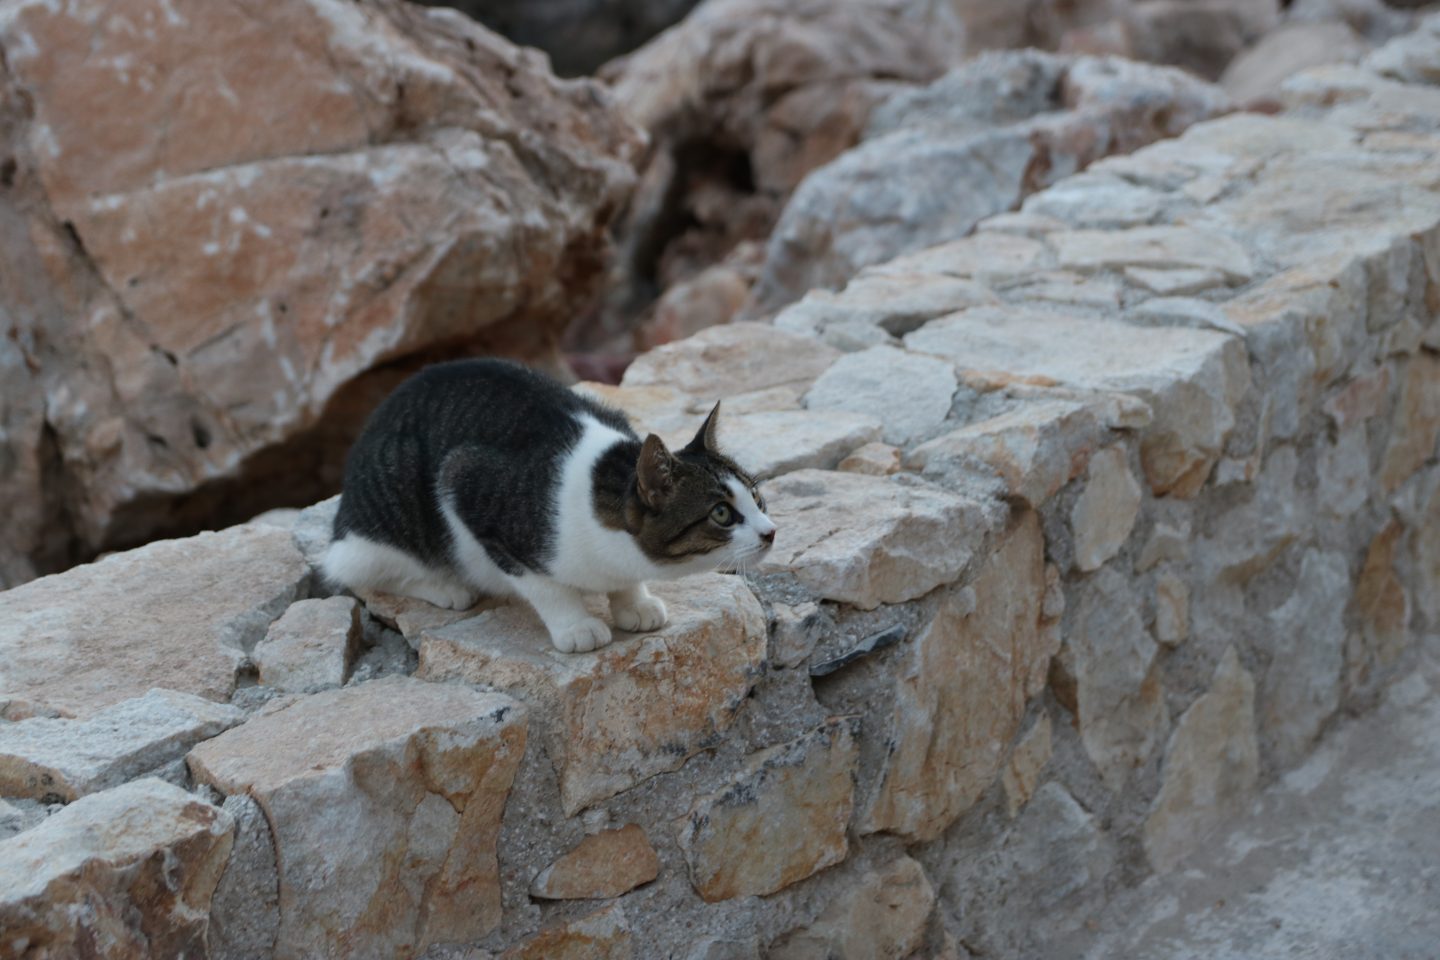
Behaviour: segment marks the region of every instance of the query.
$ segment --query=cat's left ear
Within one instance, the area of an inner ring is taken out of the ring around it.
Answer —
[[[718,400],[692,441],[687,445],[686,449],[695,452],[701,452],[718,453],[718,416],[721,404]]]
[[[674,491],[673,459],[660,437],[650,433],[643,443],[637,464],[637,487],[640,498],[651,510],[660,510]]]

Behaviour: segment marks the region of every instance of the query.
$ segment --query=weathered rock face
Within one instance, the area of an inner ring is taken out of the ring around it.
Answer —
[[[272,828],[279,876],[279,920],[276,957],[301,957],[353,952],[413,955],[432,944],[476,940],[497,924],[501,914],[495,845],[506,798],[526,745],[525,707],[506,696],[394,677],[309,696],[197,746],[187,760],[196,779],[226,793],[247,793],[260,804]]]
[[[57,8],[41,3],[15,3],[0,27],[0,128],[11,147],[0,205],[0,306],[19,356],[7,355],[4,395],[8,433],[0,495],[17,517],[0,538],[0,582],[15,582],[98,549],[208,522],[242,520],[285,498],[312,500],[337,484],[344,447],[368,410],[414,358],[483,350],[556,366],[558,336],[599,279],[606,223],[627,197],[638,140],[595,83],[558,83],[537,56],[517,49],[455,13],[381,0],[358,6],[319,0],[285,0],[258,19],[242,8],[131,0]]]
[[[580,918],[548,928],[532,938],[507,950],[500,956],[500,960],[630,960],[635,955],[633,949],[633,935],[623,907],[617,904]]]
[[[659,773],[675,769],[728,726],[757,676],[766,648],[764,617],[754,595],[736,578],[710,575],[655,586],[654,593],[668,605],[669,621],[662,630],[631,640],[621,640],[593,654],[563,654],[555,651],[537,615],[525,604],[506,605],[461,622],[421,634],[419,676],[427,680],[485,684],[522,699],[534,707],[544,749],[557,772],[561,802],[568,815]]]
[[[946,3],[923,0],[706,0],[683,21],[631,55],[608,66],[602,74],[614,84],[615,97],[651,136],[654,144],[636,200],[620,230],[627,269],[604,332],[619,333],[626,317],[666,290],[720,261],[740,243],[764,240],[788,196],[805,175],[856,143],[872,107],[901,82],[925,82],[959,61],[964,52],[963,29]]]
[[[585,838],[580,844],[543,870],[531,884],[531,896],[543,899],[601,899],[617,897],[640,885],[655,880],[661,865],[642,828],[634,823],[621,828],[603,831]]]
[[[592,73],[610,59],[629,52],[681,18],[697,3],[693,0],[522,0],[421,0],[428,6],[455,7],[519,45],[538,48],[548,53],[557,73],[566,76]]]
[[[935,902],[935,894],[923,870],[916,861],[903,856],[887,867],[867,873],[846,896],[832,904],[814,923],[786,934],[769,948],[767,956],[780,960],[860,960],[865,957],[897,960],[910,955],[922,942],[926,923]]]
[[[1259,773],[1254,721],[1254,683],[1231,647],[1226,650],[1209,689],[1179,720],[1167,750],[1161,788],[1144,828],[1145,847],[1152,864],[1160,871],[1171,869],[1185,851],[1242,809],[1252,791]]]
[[[228,814],[161,780],[144,779],[80,799],[33,829],[0,843],[0,919],[6,956],[101,956],[123,958],[206,955],[206,920],[213,894],[231,848],[233,824]]]
[[[264,639],[257,644],[251,656],[258,670],[260,683],[286,692],[303,692],[342,685],[349,677],[360,641],[361,628],[359,604],[354,599],[343,597],[301,600],[292,605],[268,629]]]
[[[706,902],[773,893],[845,858],[848,851],[846,835],[853,807],[854,778],[858,759],[858,723],[839,718],[792,742],[767,749],[749,758],[743,771],[722,791],[700,798],[681,824],[679,837],[695,888]]]
[[[933,839],[969,807],[1000,773],[1009,743],[1014,739],[1028,699],[1042,690],[1057,636],[1041,628],[1045,587],[1043,544],[1037,515],[1028,512],[1021,517],[966,590],[947,598],[924,634],[917,639],[897,680],[895,713],[890,730],[895,746],[886,759],[878,791],[864,820],[865,830],[895,832],[912,841]]]
[[[153,687],[163,687],[215,700],[229,699],[243,655],[264,635],[269,624],[303,593],[312,574],[286,531],[271,527],[242,526],[181,540],[160,542],[0,593],[0,711],[8,718],[55,715],[85,718],[122,701],[143,696]]]
[[[982,218],[1010,209],[1029,194],[1107,154],[1131,150],[1154,139],[1177,134],[1191,124],[1227,109],[1228,101],[1218,90],[1175,71],[1113,60],[1058,57],[1032,52],[985,55],[924,89],[895,96],[873,115],[862,144],[814,173],[792,197],[769,240],[765,265],[754,295],[761,310],[773,311],[815,287],[838,288],[864,266],[967,234]]]
[[[183,756],[190,747],[243,721],[241,710],[191,695],[164,690],[152,690],[144,696],[102,709],[86,720],[35,717],[0,725],[0,795],[28,797],[48,802],[69,801],[118,785],[159,768]]]

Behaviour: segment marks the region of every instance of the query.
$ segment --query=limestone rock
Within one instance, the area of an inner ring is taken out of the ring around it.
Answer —
[[[773,893],[845,859],[849,848],[846,834],[853,807],[854,780],[858,761],[858,719],[834,719],[798,739],[764,750],[748,758],[743,769],[720,792],[699,798],[679,827],[679,842],[688,862],[692,884],[706,902]]]
[[[1280,5],[1272,0],[1212,0],[1203,4],[1184,0],[1138,0],[1126,14],[1125,20],[1133,54],[1138,59],[1181,66],[1211,80],[1219,77],[1226,65],[1242,50],[1279,24]]]
[[[808,601],[794,605],[772,603],[773,621],[769,660],[773,665],[783,668],[793,668],[805,662],[810,656],[825,630],[826,621],[818,604]]]
[[[532,883],[530,892],[533,897],[550,900],[573,899],[601,899],[617,897],[658,877],[660,861],[644,832],[638,825],[630,824],[622,828],[607,830],[586,837],[581,843],[541,871]]]
[[[1017,743],[1003,772],[1002,779],[1009,814],[1012,820],[1029,801],[1039,784],[1039,778],[1052,754],[1051,723],[1048,714],[1042,713],[1038,719]]]
[[[589,915],[545,929],[535,936],[501,954],[498,960],[630,960],[633,956],[633,934],[622,905],[615,904]]]
[[[767,485],[768,512],[780,531],[774,548],[761,565],[762,572],[790,571],[814,595],[871,610],[882,603],[900,603],[923,595],[937,586],[956,580],[967,566],[988,527],[994,525],[995,506],[960,497],[905,476],[880,478],[856,474],[806,470],[789,474]]]
[[[49,714],[85,718],[124,700],[143,697],[150,688],[162,687],[221,701],[229,698],[242,657],[263,635],[268,625],[305,592],[311,573],[286,531],[278,528],[241,526],[180,540],[161,541],[0,593],[0,713],[10,718]]]
[[[1157,872],[1168,871],[1209,832],[1242,811],[1258,779],[1258,761],[1254,717],[1254,683],[1249,673],[1241,666],[1233,647],[1227,648],[1209,689],[1182,715],[1171,738],[1162,771],[1162,784],[1143,830],[1146,853]]]
[[[1090,460],[1086,484],[1071,512],[1071,527],[1073,535],[1076,567],[1085,572],[1096,570],[1118,552],[1128,538],[1139,512],[1141,489],[1129,470],[1124,445],[1114,445],[1098,451]]]
[[[1139,267],[1128,267],[1123,270],[1126,279],[1150,292],[1164,297],[1193,295],[1225,285],[1225,275],[1219,271],[1211,268],[1154,269]]]
[[[1437,439],[1440,439],[1440,358],[1421,353],[1412,358],[1405,367],[1394,424],[1381,466],[1380,479],[1387,492],[1393,492],[1424,463],[1435,456]]]
[[[1282,81],[1302,70],[1324,64],[1358,61],[1370,51],[1370,45],[1347,24],[1331,22],[1307,23],[1288,23],[1267,34],[1257,43],[1229,63],[1218,83],[1239,103],[1245,103],[1263,96],[1277,95]]]
[[[865,270],[847,284],[841,293],[820,289],[810,291],[800,301],[785,308],[773,320],[777,328],[818,337],[842,349],[847,349],[840,338],[851,341],[850,349],[864,349],[858,343],[870,338],[870,345],[907,333],[933,319],[968,307],[997,303],[997,297],[988,287],[974,280],[931,273],[904,273],[894,270]]]
[[[768,325],[755,323],[733,323],[711,328],[685,340],[662,346],[639,357],[627,369],[621,384],[626,387],[671,386],[693,396],[708,399],[711,403],[724,397],[784,385],[807,386],[840,356],[839,352],[810,337],[779,331]]]
[[[883,437],[886,443],[901,445],[924,439],[937,428],[949,413],[953,396],[958,384],[952,364],[938,359],[905,352],[888,346],[877,347],[843,356],[820,376],[805,396],[804,403],[812,410],[839,410],[878,416],[883,425]]]
[[[884,443],[867,443],[853,451],[839,462],[835,469],[839,471],[875,476],[889,476],[899,471],[901,467],[901,456],[898,448]]]
[[[500,598],[483,597],[472,607],[466,610],[454,610],[437,607],[423,600],[375,591],[364,591],[359,595],[370,616],[400,633],[412,648],[418,649],[419,639],[425,630],[442,627],[476,615],[501,604]]]
[[[982,468],[995,472],[1005,484],[1008,493],[1032,507],[1040,507],[1076,476],[1112,429],[1140,427],[1150,422],[1149,408],[1136,399],[1119,396],[1076,399],[1039,399],[992,418],[969,424],[917,447],[906,456],[906,466],[942,482],[955,471]]]
[[[1150,405],[1154,418],[1142,432],[1141,461],[1151,488],[1156,495],[1194,496],[1208,475],[1235,423],[1235,410],[1251,383],[1246,351],[1237,339],[1207,331],[1173,328],[1139,328],[1051,312],[978,308],[929,324],[904,338],[908,348],[953,358],[965,368],[1004,372],[1019,377],[1044,377],[1067,386],[1132,393]]]
[[[309,599],[295,602],[269,628],[264,639],[256,645],[252,658],[258,668],[260,683],[287,692],[305,692],[342,685],[348,680],[361,641],[360,605],[353,598],[331,597],[324,599]]]
[[[996,956],[1032,956],[1064,940],[1070,929],[1092,916],[1107,903],[1105,884],[1117,858],[1113,841],[1094,816],[1086,811],[1059,782],[1042,783],[1003,839],[976,852],[955,841],[949,850],[955,866],[945,881],[946,892],[953,891],[965,941],[972,948]]]
[[[765,955],[773,960],[899,960],[908,956],[921,945],[930,913],[935,903],[935,894],[920,864],[908,857],[902,856],[886,867],[867,872],[844,894],[830,905],[813,923],[786,934],[770,947]]]
[[[1396,553],[1404,528],[1393,520],[1374,537],[1365,553],[1364,561],[1356,578],[1352,606],[1358,628],[1347,636],[1345,655],[1345,678],[1347,691],[1357,691],[1370,685],[1385,668],[1396,661],[1410,641],[1409,631],[1412,609],[1408,593],[1396,565]]]
[[[425,680],[483,684],[528,702],[541,724],[542,746],[557,772],[562,805],[569,816],[661,772],[675,770],[727,728],[757,677],[766,652],[766,623],[758,601],[739,578],[708,574],[651,586],[668,607],[669,623],[660,631],[630,639],[623,638],[593,654],[563,654],[555,650],[536,614],[524,604],[502,606],[474,618],[422,633],[417,676]]]
[[[13,723],[0,724],[0,795],[32,798],[52,802],[69,802],[156,770],[181,757],[196,743],[219,734],[245,719],[240,709],[187,694],[156,688],[144,696],[106,707],[85,720],[33,717]]]
[[[1174,648],[1185,640],[1189,632],[1189,588],[1185,581],[1176,575],[1166,573],[1157,577],[1155,587],[1155,617],[1154,630],[1156,639],[1167,647]]]
[[[234,843],[212,898],[206,942],[212,957],[221,960],[274,956],[279,923],[278,878],[276,855],[270,827],[260,806],[246,794],[233,794],[225,798],[222,809],[235,820]]]
[[[1269,614],[1272,662],[1264,675],[1257,706],[1260,729],[1278,766],[1285,769],[1300,763],[1339,703],[1346,634],[1345,613],[1351,591],[1350,574],[1342,555],[1309,549],[1302,560],[1300,574],[1293,596]]]
[[[933,839],[974,803],[1000,773],[1030,697],[1042,690],[1056,638],[1041,628],[1046,587],[1043,541],[1036,513],[1026,511],[986,560],[969,588],[947,596],[927,630],[911,645],[896,684],[896,704],[889,738],[895,745],[885,759],[878,791],[863,821],[865,831],[892,831],[912,841]]]
[[[796,190],[770,237],[765,264],[754,293],[760,308],[772,311],[817,288],[837,289],[864,267],[963,236],[985,218],[1015,208],[1021,199],[1108,154],[1133,150],[1225,109],[1229,103],[1219,91],[1177,71],[1097,58],[1061,58],[1033,51],[982,54],[924,89],[898,94],[877,110],[860,144],[811,174]]]
[[[640,139],[597,82],[555,80],[541,56],[512,46],[459,14],[388,0],[358,6],[319,0],[278,0],[259,18],[243,7],[208,4],[178,13],[157,0],[91,1],[64,9],[28,0],[13,5],[0,30],[5,103],[14,154],[0,264],[6,275],[6,308],[35,365],[0,381],[17,428],[5,448],[26,466],[4,478],[0,499],[25,514],[26,523],[0,532],[0,552],[38,559],[47,567],[175,530],[236,522],[270,507],[317,499],[338,484],[344,452],[369,410],[425,350],[500,353],[559,369],[558,336],[601,282],[608,222],[630,194]]]
[[[878,439],[881,433],[880,411],[852,412],[841,410],[781,410],[728,415],[722,409],[718,436],[721,449],[754,476],[767,479],[804,468],[833,469],[845,455],[857,448]],[[691,429],[682,439],[686,443],[695,433]]]
[[[233,824],[228,814],[171,785],[155,779],[144,779],[79,799],[39,825],[0,844],[0,927],[4,932],[7,955],[98,956],[128,958],[206,956],[206,921],[214,891],[231,849]]]
[[[1145,629],[1138,612],[1139,605],[1123,575],[1105,566],[1081,587],[1075,624],[1067,639],[1070,666],[1074,674],[1079,729],[1084,747],[1108,789],[1119,792],[1132,769],[1148,758],[1165,732],[1167,716],[1157,656],[1158,646]]]
[[[1237,242],[1221,233],[1196,227],[1156,226],[1111,231],[1079,230],[1053,234],[1048,238],[1054,246],[1062,266],[1082,271],[1134,267],[1157,269],[1184,269],[1215,270],[1221,273],[1232,283],[1243,283],[1255,276],[1255,268],[1248,253]]]
[[[481,938],[500,921],[500,896],[496,841],[506,797],[525,748],[526,714],[524,706],[502,695],[396,677],[306,696],[196,747],[187,758],[195,778],[227,794],[246,792],[261,806],[272,828],[279,875],[278,957],[306,957],[346,952],[418,954],[434,942],[460,942]]]

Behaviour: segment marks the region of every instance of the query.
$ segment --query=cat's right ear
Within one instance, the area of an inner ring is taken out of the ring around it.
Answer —
[[[642,502],[652,510],[659,510],[674,491],[673,458],[661,439],[652,433],[644,440],[637,464],[637,489]]]

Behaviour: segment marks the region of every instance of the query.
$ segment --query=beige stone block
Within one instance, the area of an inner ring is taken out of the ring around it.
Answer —
[[[900,960],[911,955],[923,942],[926,926],[935,903],[935,894],[919,863],[908,857],[903,856],[887,866],[864,874],[811,924],[789,932],[770,946],[766,956],[772,960]]]
[[[638,357],[627,369],[622,380],[623,387],[674,386],[695,397],[718,400],[722,397],[785,385],[809,385],[842,354],[813,338],[779,330],[768,324],[739,322],[712,327],[684,340],[666,344]]]
[[[500,954],[499,960],[630,960],[634,957],[632,928],[622,906],[617,904],[580,918],[553,926]]]
[[[1436,454],[1436,439],[1440,437],[1440,358],[1421,352],[1410,359],[1403,371],[1398,405],[1392,425],[1390,438],[1381,463],[1380,480],[1387,492],[1392,492]]]
[[[659,875],[660,861],[644,832],[637,824],[629,824],[621,828],[607,830],[588,836],[574,848],[542,870],[531,884],[531,896],[549,900],[580,899],[606,899],[620,896],[640,885],[654,880]]]
[[[768,509],[779,530],[775,546],[761,565],[762,572],[791,572],[814,595],[868,609],[913,599],[961,576],[991,523],[992,505],[971,500],[904,475],[883,478],[857,474],[808,470],[789,474],[767,485]]]
[[[1174,648],[1184,641],[1189,633],[1189,587],[1183,579],[1173,574],[1166,573],[1157,577],[1155,587],[1155,638],[1167,647]]]
[[[418,678],[484,685],[510,693],[534,707],[539,737],[558,777],[562,805],[569,815],[655,775],[677,769],[728,727],[759,674],[767,650],[766,624],[761,606],[740,578],[720,575],[706,575],[651,586],[668,607],[669,623],[657,632],[618,641],[591,654],[566,654],[556,651],[534,611],[517,602],[421,635]],[[604,598],[594,598],[597,615]]]
[[[272,829],[279,877],[278,958],[301,958],[332,955],[416,955],[432,943],[464,942],[485,936],[500,920],[500,883],[496,843],[505,802],[526,744],[526,709],[507,696],[395,677],[309,695],[196,747],[187,758],[195,779],[227,794],[246,792],[261,806]]]
[[[844,859],[848,852],[847,830],[853,807],[854,780],[858,759],[858,720],[836,718],[798,739],[752,754],[741,771],[722,790],[699,799],[679,827],[679,842],[688,862],[692,884],[706,902],[774,893]]]
[[[0,844],[0,956],[148,958],[206,955],[206,921],[211,899],[231,848],[233,823],[225,812],[161,780],[145,779],[81,798],[36,826]]]
[[[1039,785],[1042,773],[1052,754],[1052,739],[1051,722],[1048,714],[1042,713],[1013,749],[1009,760],[1002,773],[1002,784],[1004,788],[1009,816],[1013,819],[1027,803]]]
[[[264,639],[257,644],[252,654],[260,683],[285,692],[305,692],[343,685],[349,678],[361,641],[360,604],[352,598],[338,597],[300,600],[290,606],[269,628]]]
[[[1140,486],[1130,471],[1124,445],[1114,445],[1098,451],[1091,459],[1088,467],[1086,484],[1072,509],[1070,518],[1074,544],[1076,566],[1083,572],[1094,571],[1118,553],[1128,538],[1138,515],[1141,498]]]
[[[840,471],[875,476],[888,476],[898,472],[901,467],[901,455],[898,448],[884,443],[875,442],[865,444],[853,451],[839,462],[836,469]]]
[[[1255,736],[1254,683],[1231,646],[1223,655],[1209,689],[1181,717],[1170,740],[1162,770],[1161,788],[1143,828],[1144,846],[1153,868],[1163,873],[1175,867],[1205,836],[1243,811],[1254,790],[1258,777],[1258,749]]]
[[[28,583],[0,595],[0,714],[11,719],[48,714],[85,718],[122,701],[142,697],[152,688],[164,688],[221,701],[229,699],[244,652],[262,638],[268,625],[305,591],[311,572],[285,529],[244,525],[184,539],[161,541]]]
[[[156,689],[142,697],[113,705],[84,720],[36,717],[0,725],[0,795],[31,798],[48,802],[70,802],[156,770],[181,757],[197,742],[217,735],[243,721],[245,715],[235,707],[176,692]]]
[[[965,590],[954,591],[942,601],[933,621],[911,646],[896,681],[896,703],[888,737],[895,744],[884,760],[879,788],[863,820],[863,830],[894,832],[912,841],[934,839],[978,799],[1000,773],[1030,697],[1041,690],[1059,637],[1042,626],[1046,587],[1043,540],[1037,515],[1027,511],[1015,522]]]

